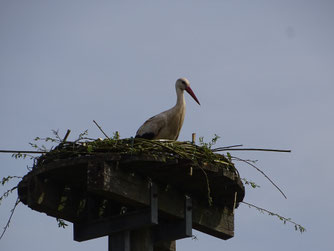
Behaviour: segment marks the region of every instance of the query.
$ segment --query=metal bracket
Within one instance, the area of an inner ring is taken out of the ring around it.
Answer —
[[[189,196],[185,196],[184,205],[184,218],[181,220],[176,221],[171,223],[161,223],[157,226],[152,229],[153,233],[154,242],[167,241],[176,240],[189,237],[192,237],[192,200]]]

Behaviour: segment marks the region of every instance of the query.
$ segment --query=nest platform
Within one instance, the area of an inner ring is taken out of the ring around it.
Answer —
[[[48,215],[74,223],[74,240],[81,241],[135,229],[144,226],[154,232],[161,232],[159,240],[168,241],[190,236],[192,228],[224,240],[234,237],[234,210],[243,199],[245,194],[245,189],[235,168],[227,159],[195,161],[175,153],[158,151],[151,154],[147,152],[138,151],[122,152],[115,150],[103,150],[82,144],[75,145],[74,154],[69,154],[70,145],[65,146],[67,151],[63,151],[64,145],[47,154],[40,157],[32,170],[23,178],[18,187],[19,199],[30,208]],[[176,229],[181,229],[182,235],[172,237]],[[167,226],[182,222],[174,229]]]

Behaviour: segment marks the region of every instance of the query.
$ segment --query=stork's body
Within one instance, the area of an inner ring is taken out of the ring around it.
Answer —
[[[188,80],[184,78],[181,78],[177,80],[175,85],[177,97],[177,101],[175,106],[170,109],[163,112],[147,120],[138,130],[135,136],[140,138],[155,139],[164,139],[177,140],[179,134],[182,127],[185,115],[185,106],[184,90],[186,90],[195,100],[198,104],[200,104],[195,95],[191,89]]]

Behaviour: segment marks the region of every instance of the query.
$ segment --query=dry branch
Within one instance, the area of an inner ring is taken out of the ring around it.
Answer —
[[[49,152],[45,151],[34,151],[18,150],[0,150],[0,153],[10,153],[14,154],[12,153],[27,154],[44,154]]]
[[[224,151],[262,151],[279,152],[291,152],[291,150],[272,149],[255,148],[233,148],[231,147],[241,146],[239,145],[235,145],[237,146],[223,147],[216,148],[212,150],[213,152]]]
[[[107,135],[95,120],[92,121],[95,123],[95,124],[104,135],[107,139],[110,139]]]

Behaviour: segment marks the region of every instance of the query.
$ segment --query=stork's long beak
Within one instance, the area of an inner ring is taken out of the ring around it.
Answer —
[[[190,87],[189,86],[185,89],[189,94],[190,95],[191,95],[194,100],[200,105],[200,103],[197,98],[196,96]]]

